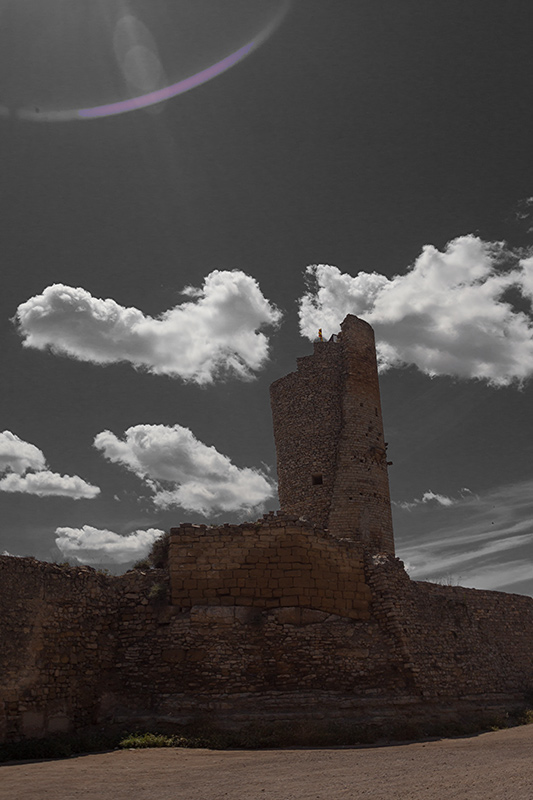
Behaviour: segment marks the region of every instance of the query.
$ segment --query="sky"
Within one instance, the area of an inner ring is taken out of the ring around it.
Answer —
[[[3,386],[0,396],[0,553],[124,570],[145,554],[160,533],[185,521],[213,524],[253,519],[278,506],[268,386],[295,368],[297,357],[310,353],[318,328],[334,334],[347,312],[363,317],[375,328],[397,550],[412,578],[533,595],[533,194],[531,10],[526,0],[446,0],[291,0],[103,0],[89,3],[55,0],[0,1],[0,144],[3,151],[0,322]]]

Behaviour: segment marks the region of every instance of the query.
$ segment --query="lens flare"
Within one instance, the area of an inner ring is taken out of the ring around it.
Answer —
[[[113,104],[78,110],[77,115],[81,118],[88,118],[121,113],[157,104],[202,84],[225,71],[245,57],[258,45],[253,41],[216,64],[190,77],[163,89]]]
[[[154,106],[207,82],[239,63],[270,37],[286,16],[293,0],[181,0],[91,0],[90,5],[83,0],[0,0],[0,117],[37,122],[54,122],[95,119]]]

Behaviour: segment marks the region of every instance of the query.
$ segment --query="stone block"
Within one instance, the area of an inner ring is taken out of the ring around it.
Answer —
[[[58,714],[49,717],[47,727],[48,733],[59,733],[68,732],[71,728],[72,723],[69,717],[65,714]]]
[[[323,622],[327,619],[328,615],[326,612],[309,608],[301,608],[301,622],[303,625],[312,624]]]
[[[276,615],[277,621],[281,624],[300,625],[301,621],[301,609],[296,607],[288,607],[284,608],[280,608],[277,612]]]
[[[234,623],[234,610],[232,606],[214,605],[192,606],[190,616],[191,624],[207,624],[230,625]]]
[[[234,612],[234,617],[236,621],[244,625],[253,624],[258,624],[262,618],[262,614],[259,609],[251,607],[244,607],[240,605],[236,605],[233,610]]]
[[[206,649],[191,649],[186,652],[186,660],[190,662],[199,662],[204,660],[206,656]]]
[[[284,589],[290,587],[294,587],[295,583],[294,579],[289,577],[284,577],[279,579],[278,583],[280,588]]]
[[[45,717],[43,712],[35,711],[27,711],[22,713],[21,717],[22,729],[25,736],[30,737],[39,737],[44,735],[45,731]]]
[[[186,656],[186,651],[182,648],[170,648],[162,652],[162,657],[163,661],[170,663],[178,663],[184,661]]]

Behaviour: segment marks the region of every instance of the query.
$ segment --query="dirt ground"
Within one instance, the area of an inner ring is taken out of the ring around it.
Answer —
[[[223,751],[168,749],[118,751],[74,757],[67,760],[11,763],[0,766],[0,800],[145,800],[349,800],[361,798],[382,800],[533,800],[533,725],[465,738],[357,748],[267,750],[263,751]]]

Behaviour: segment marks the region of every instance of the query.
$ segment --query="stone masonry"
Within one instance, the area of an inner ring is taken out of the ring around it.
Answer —
[[[327,342],[316,341],[313,355],[298,359],[298,370],[275,382],[271,387],[271,399],[278,464],[279,498],[282,511],[302,517],[335,536],[360,542],[374,552],[394,553],[394,545],[387,468],[386,444],[384,439],[373,329],[365,322],[349,314],[341,325],[341,333]]]
[[[214,527],[185,525],[171,530],[170,553],[169,561],[173,604],[186,608],[197,605],[248,606],[264,609],[295,607],[325,611],[352,619],[369,619],[370,592],[365,580],[362,548],[347,540],[340,542],[327,534],[300,521],[266,515],[263,520],[252,525]]]

